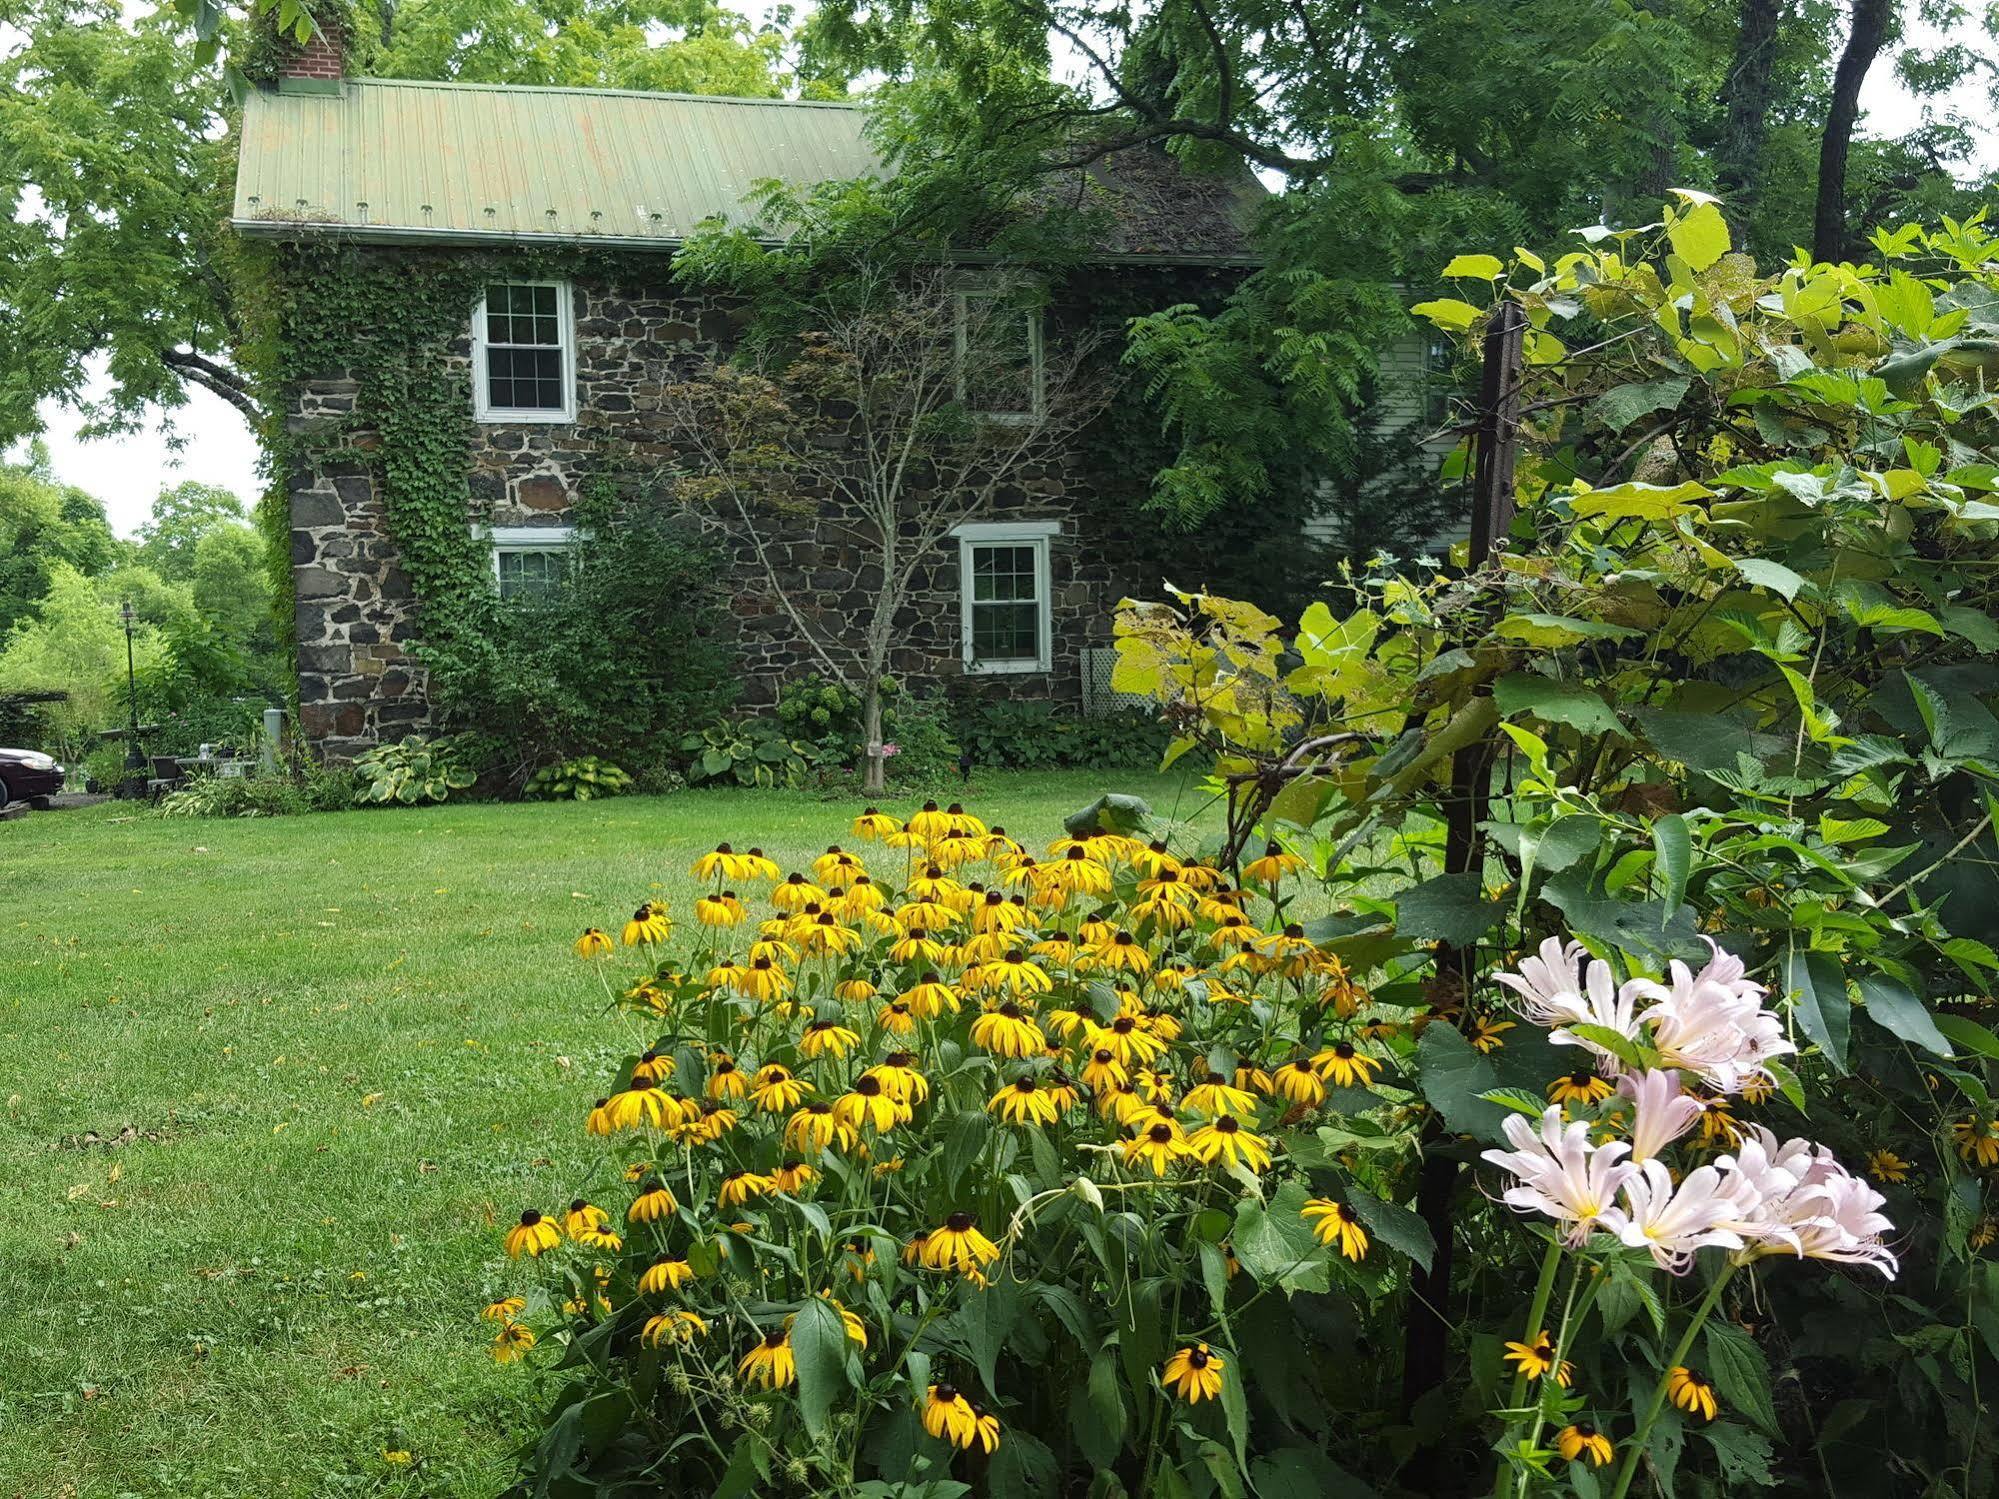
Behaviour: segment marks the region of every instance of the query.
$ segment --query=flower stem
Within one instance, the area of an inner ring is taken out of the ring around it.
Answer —
[[[1715,1306],[1737,1267],[1731,1263],[1719,1275],[1698,1306],[1685,1331],[1662,1370],[1646,1410],[1632,1436],[1609,1499],[1623,1499],[1629,1489],[1652,1428],[1665,1402],[1668,1382],[1673,1368],[1683,1364],[1695,1338]]]
[[[1548,1244],[1521,1341],[1531,1344],[1541,1330],[1561,1261],[1562,1247],[1559,1238],[1552,1238]],[[1525,1397],[1528,1380],[1523,1369],[1515,1375],[1507,1409],[1517,1411]],[[1503,1463],[1496,1473],[1491,1499],[1505,1499],[1508,1469]],[[1509,1419],[1505,1440],[1509,1445],[1516,1424]]]

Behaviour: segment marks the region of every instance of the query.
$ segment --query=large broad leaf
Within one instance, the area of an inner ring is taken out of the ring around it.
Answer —
[[[1658,380],[1621,385],[1606,392],[1592,406],[1590,415],[1615,432],[1620,432],[1642,418],[1655,412],[1676,408],[1692,383],[1685,376]],[[1692,488],[1704,494],[1708,492],[1695,485],[1682,485],[1677,488]],[[1654,512],[1654,518],[1673,512],[1669,511]],[[1577,514],[1606,512],[1584,512],[1578,507]],[[1593,497],[1579,496],[1579,502]],[[1650,489],[1654,486],[1636,486]],[[1683,508],[1683,502],[1674,508]],[[1618,486],[1622,489],[1635,486]]]
[[[1397,902],[1397,934],[1405,939],[1439,941],[1453,947],[1468,947],[1500,920],[1504,910],[1502,903],[1484,897],[1481,878],[1476,872],[1436,876],[1402,893]]]
[[[1349,1182],[1345,1200],[1366,1229],[1383,1243],[1427,1269],[1435,1255],[1435,1240],[1427,1223],[1416,1213],[1398,1204],[1379,1197],[1357,1184]]]
[[[1009,1429],[986,1473],[987,1490],[996,1499],[1029,1499],[1057,1494],[1060,1484],[1060,1467],[1052,1451],[1038,1439],[1016,1427]]]
[[[1240,1264],[1261,1285],[1276,1284],[1288,1289],[1324,1289],[1327,1283],[1323,1250],[1301,1212],[1308,1195],[1302,1185],[1294,1181],[1279,1190],[1267,1205],[1251,1200],[1239,1205],[1230,1242]]]
[[[844,1324],[836,1308],[824,1298],[812,1297],[802,1306],[790,1328],[790,1340],[797,1371],[800,1413],[808,1430],[815,1438],[823,1432],[832,1403],[849,1389],[847,1336]]]
[[[1413,316],[1424,317],[1440,328],[1452,332],[1463,332],[1484,315],[1482,309],[1458,299],[1439,299],[1417,304],[1410,309]]]
[[[1377,1499],[1377,1490],[1339,1467],[1319,1449],[1291,1447],[1261,1454],[1251,1466],[1250,1475],[1257,1499]]]
[[[1588,734],[1623,733],[1622,727],[1610,706],[1597,691],[1581,684],[1560,682],[1532,673],[1508,673],[1495,681],[1492,692],[1503,714],[1508,717],[1525,712],[1551,722],[1566,724]]]
[[[1541,896],[1562,912],[1573,930],[1629,952],[1703,962],[1708,952],[1695,929],[1693,913],[1685,904],[1673,908],[1661,900],[1627,901],[1606,894],[1592,884],[1588,870],[1580,864],[1547,881]]]
[[[1441,274],[1447,279],[1465,278],[1491,281],[1500,277],[1504,269],[1503,261],[1489,254],[1462,254],[1453,258]]]
[[[1082,838],[1098,832],[1129,834],[1143,827],[1145,820],[1151,816],[1151,808],[1147,802],[1136,796],[1114,793],[1105,795],[1064,819],[1064,828],[1073,837]]]
[[[1726,220],[1715,202],[1701,202],[1670,223],[1667,232],[1673,251],[1695,272],[1705,271],[1721,259],[1731,249],[1731,239]]]
[[[1451,1025],[1440,1022],[1425,1026],[1418,1048],[1418,1077],[1426,1103],[1437,1110],[1451,1130],[1491,1140],[1503,1139],[1502,1124],[1511,1111],[1482,1097],[1500,1086],[1495,1066]]]
[[[1685,820],[1679,813],[1669,813],[1655,821],[1652,832],[1656,858],[1655,868],[1662,884],[1661,896],[1666,912],[1676,911],[1683,901],[1691,866],[1691,833]]]
[[[1653,709],[1637,709],[1632,715],[1643,735],[1661,755],[1696,771],[1730,773],[1738,771],[1738,755],[1754,753],[1754,742],[1750,729],[1739,721],[1720,715]]]
[[[1806,586],[1806,579],[1790,568],[1766,558],[1757,557],[1733,558],[1735,567],[1750,584],[1769,589],[1788,601],[1794,600],[1801,589]]]
[[[1978,1055],[1999,1061],[1999,1036],[1986,1026],[1962,1016],[1945,1014],[1935,1017],[1936,1026],[1963,1052]]]
[[[1845,1074],[1852,1008],[1841,969],[1832,954],[1808,952],[1793,942],[1787,947],[1783,969],[1783,986],[1795,998],[1795,1012],[1800,1027],[1838,1072]]]
[[[1919,998],[1899,981],[1887,975],[1878,973],[1861,977],[1858,982],[1867,1015],[1899,1039],[1946,1058],[1953,1056],[1952,1047]]]
[[[1771,1397],[1766,1359],[1759,1345],[1732,1324],[1715,1317],[1704,1326],[1709,1372],[1725,1404],[1749,1418],[1761,1429],[1774,1435],[1779,1432]]]
[[[1632,628],[1599,621],[1544,613],[1518,613],[1507,616],[1495,628],[1495,633],[1504,638],[1514,639],[1531,646],[1558,647],[1574,644],[1586,639],[1629,639],[1639,637],[1642,632]]]
[[[1019,1293],[1005,1279],[996,1279],[983,1289],[964,1282],[960,1304],[951,1321],[972,1357],[986,1388],[996,1399],[999,1395],[996,1376],[997,1358],[1022,1309]]]

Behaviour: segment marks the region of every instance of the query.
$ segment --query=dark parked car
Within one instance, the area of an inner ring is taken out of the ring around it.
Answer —
[[[15,801],[26,801],[45,809],[50,797],[62,790],[65,777],[65,768],[50,756],[36,751],[12,748],[0,748],[0,806]]]

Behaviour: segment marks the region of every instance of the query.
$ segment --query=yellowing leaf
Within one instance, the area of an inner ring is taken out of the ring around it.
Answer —
[[[1731,240],[1726,221],[1714,201],[1700,202],[1684,215],[1675,217],[1668,229],[1668,239],[1674,250],[1694,272],[1704,271],[1720,260],[1731,249]]]
[[[1457,255],[1444,269],[1443,276],[1449,279],[1465,278],[1491,281],[1500,278],[1504,269],[1503,263],[1496,257],[1488,254]]]
[[[1410,309],[1413,315],[1425,318],[1437,326],[1448,331],[1458,332],[1466,330],[1484,314],[1481,309],[1458,299],[1440,299],[1418,304]]]

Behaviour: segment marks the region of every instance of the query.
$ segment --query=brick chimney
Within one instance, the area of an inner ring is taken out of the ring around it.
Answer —
[[[303,45],[286,39],[281,42],[282,60],[278,66],[277,91],[287,94],[336,94],[340,93],[344,59],[344,32],[338,16],[326,15],[318,19],[319,30]]]

